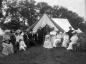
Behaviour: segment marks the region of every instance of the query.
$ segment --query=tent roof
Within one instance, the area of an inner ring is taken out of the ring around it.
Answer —
[[[39,27],[43,27],[47,24],[50,26],[55,27],[56,30],[58,28],[60,31],[65,32],[63,31],[68,32],[70,26],[74,29],[69,22],[68,19],[60,18],[51,18],[46,14],[45,14],[38,20],[40,21],[36,21],[27,31],[31,31],[29,30],[33,29],[35,33]],[[82,32],[80,29],[76,30],[80,33]]]
[[[33,27],[34,27],[33,30],[35,33],[39,27],[44,27],[45,25],[49,25],[50,27],[54,27],[55,30],[59,30],[63,32],[65,31],[57,24],[46,14],[44,14],[38,22],[34,23]],[[34,25],[35,25],[36,26],[34,26]]]
[[[57,24],[66,32],[67,32],[69,31],[69,27],[72,27],[73,29],[74,31],[74,29],[70,23],[69,23],[68,19],[60,18],[52,18],[53,21]],[[82,33],[82,32],[79,28],[75,31],[78,33]]]
[[[69,30],[69,27],[72,27],[68,20],[69,19],[59,18],[52,18],[53,21],[57,24],[66,32],[70,31]]]

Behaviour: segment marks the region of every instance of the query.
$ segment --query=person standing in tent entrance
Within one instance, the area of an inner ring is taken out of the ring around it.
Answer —
[[[75,30],[72,30],[72,27],[69,27],[68,36],[69,34],[69,40],[73,35],[73,33],[71,33]]]
[[[73,45],[76,44],[77,44],[78,38],[78,36],[76,32],[74,30],[73,36],[70,38],[71,42],[70,42],[68,47],[67,50],[73,50]]]
[[[15,34],[13,30],[9,33],[11,33],[10,38],[10,42],[11,42],[13,46],[14,52],[15,54],[15,50],[16,46],[15,47],[16,39]]]
[[[40,28],[37,30],[38,36],[38,45],[42,45],[43,38],[42,34],[43,35],[42,27],[38,27]]]
[[[69,41],[69,37],[68,33],[64,33],[63,38],[62,47],[63,47],[67,48],[68,46]]]
[[[52,45],[50,33],[48,33],[45,37],[45,39],[43,47],[46,48],[50,49],[53,48],[53,43]]]

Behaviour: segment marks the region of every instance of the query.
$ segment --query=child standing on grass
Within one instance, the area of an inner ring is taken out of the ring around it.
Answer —
[[[19,49],[20,51],[23,50],[25,51],[27,46],[26,46],[25,42],[21,39],[19,41]]]

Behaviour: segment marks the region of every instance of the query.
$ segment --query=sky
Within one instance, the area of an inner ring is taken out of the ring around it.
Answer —
[[[82,17],[86,20],[86,15],[85,10],[86,12],[85,7],[85,0],[34,0],[37,2],[46,2],[50,5],[52,6],[55,5],[62,6],[72,11],[77,13],[78,15]]]

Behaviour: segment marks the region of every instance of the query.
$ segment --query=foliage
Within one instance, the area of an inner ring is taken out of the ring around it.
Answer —
[[[32,2],[30,3],[26,1],[25,2],[21,1],[19,4],[15,1],[11,3],[9,2],[7,2],[8,9],[6,11],[6,16],[2,19],[5,19],[9,16],[11,16],[11,20],[12,19],[9,23],[5,23],[4,24],[5,20],[0,23],[2,27],[5,29],[7,29],[8,28],[9,29],[13,29],[11,28],[15,29],[17,29],[12,27],[15,25],[15,27],[20,27],[21,25],[21,23],[23,23],[22,26],[22,28],[27,26],[24,24],[26,22],[26,18],[29,25],[31,25],[35,22],[37,18],[35,17],[37,17],[36,12],[34,9],[35,9],[34,6],[35,8],[34,3],[34,1],[30,1]],[[23,18],[21,22],[20,19],[20,18]],[[13,24],[13,26],[9,25],[12,24]],[[1,24],[1,23],[2,23],[3,24]],[[17,25],[17,23],[18,23],[18,24]],[[7,27],[7,26],[8,26],[9,27]],[[5,28],[5,27],[6,27],[6,28]]]
[[[78,43],[81,44],[79,46],[79,50],[86,50],[86,34],[85,33],[81,33],[78,35],[79,39]]]
[[[79,25],[79,23],[83,22],[83,18],[81,17],[77,14],[76,13],[69,10],[63,7],[58,6],[54,6],[52,7],[46,3],[44,2],[40,2],[35,5],[35,1],[34,0],[30,0],[30,2],[27,0],[23,1],[20,1],[18,4],[17,1],[15,1],[11,3],[7,2],[8,9],[6,11],[6,16],[2,19],[6,19],[7,16],[11,15],[11,19],[12,17],[11,24],[13,21],[12,20],[14,20],[18,23],[19,23],[19,27],[21,25],[20,22],[21,23],[19,19],[22,17],[23,18],[22,23],[25,23],[26,18],[28,22],[28,25],[30,26],[38,20],[38,16],[41,16],[45,13],[49,15],[50,17],[57,18],[67,18],[72,26],[73,26],[73,28],[77,29],[78,27],[82,29]],[[5,20],[0,23],[0,24],[4,24],[4,22]],[[4,25],[2,26],[6,26],[8,25]],[[39,10],[39,12],[36,11]]]
[[[19,8],[21,8],[21,12],[20,10],[19,12],[23,17],[28,19],[28,24],[31,25],[36,21],[36,14],[37,16],[35,9],[35,5],[28,2],[27,2],[23,4],[21,3],[19,3],[23,6]]]

